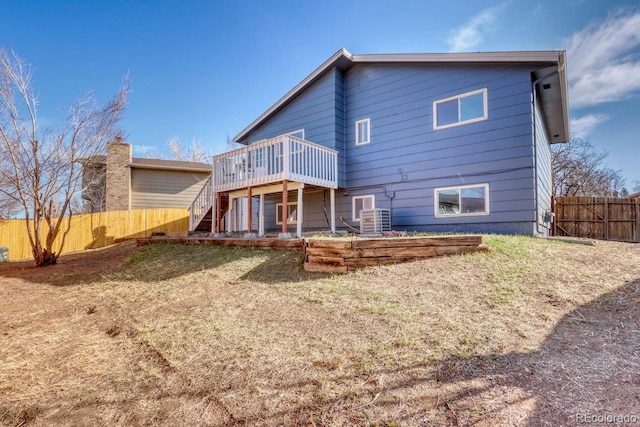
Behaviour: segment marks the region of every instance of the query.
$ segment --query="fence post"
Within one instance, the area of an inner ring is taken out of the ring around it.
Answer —
[[[553,214],[552,219],[552,225],[551,230],[552,236],[556,236],[557,234],[556,226],[557,222],[556,201],[555,196],[551,195],[551,210]]]
[[[608,233],[609,227],[609,198],[605,196],[604,201],[604,240],[609,240],[609,231]]]
[[[634,238],[634,242],[640,242],[640,200],[634,198],[633,202],[635,205],[635,213],[636,217]]]

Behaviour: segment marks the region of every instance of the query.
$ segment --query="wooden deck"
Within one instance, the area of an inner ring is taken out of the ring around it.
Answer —
[[[328,188],[338,188],[338,162],[337,151],[328,148],[290,135],[286,134],[213,156],[213,192],[226,192],[282,182],[284,180]]]
[[[336,239],[316,239],[230,238],[180,238],[158,237],[136,239],[139,246],[163,242],[225,246],[232,246],[294,250],[304,252],[305,256],[304,267],[306,271],[344,273],[365,267],[400,263],[440,256],[475,252],[488,250],[488,246],[482,243],[482,235],[463,235],[461,236],[413,237],[403,238],[359,238],[350,240]]]

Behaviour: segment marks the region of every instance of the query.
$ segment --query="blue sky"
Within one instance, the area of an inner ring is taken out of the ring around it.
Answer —
[[[450,1],[446,2],[377,0],[275,1],[36,1],[0,0],[0,46],[13,49],[34,66],[34,85],[39,97],[40,117],[44,124],[54,124],[64,116],[64,109],[91,91],[102,102],[116,94],[124,76],[129,73],[133,88],[123,126],[137,156],[166,150],[167,141],[174,136],[187,143],[195,139],[215,153],[224,150],[226,135],[234,136],[342,46],[354,53],[382,53],[567,49],[573,136],[587,138],[600,150],[608,150],[607,166],[622,170],[629,187],[640,178],[640,120],[637,116],[640,109],[640,5],[637,0],[564,0]]]

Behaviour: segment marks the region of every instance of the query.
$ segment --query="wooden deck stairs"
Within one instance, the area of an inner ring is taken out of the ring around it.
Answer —
[[[211,232],[214,228],[215,214],[213,209],[214,205],[214,194],[212,190],[211,181],[212,177],[210,175],[205,184],[190,206],[189,211],[190,217],[189,228],[189,232]],[[223,217],[229,209],[229,194],[221,193],[221,213]]]

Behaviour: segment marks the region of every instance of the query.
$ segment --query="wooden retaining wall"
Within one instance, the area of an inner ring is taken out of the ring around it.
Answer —
[[[305,241],[305,270],[320,272],[343,272],[352,271],[362,267],[392,264],[445,255],[468,253],[488,250],[488,246],[482,244],[482,236],[473,235],[465,236],[447,236],[404,238],[359,239],[343,241],[335,240],[322,240],[310,239]]]
[[[255,238],[251,239],[243,238],[179,238],[157,237],[151,237],[149,238],[138,238],[136,241],[138,246],[143,246],[155,243],[166,242],[184,244],[195,244],[225,246],[233,246],[250,247],[272,249],[287,249],[300,251],[304,250],[304,239],[275,239]]]
[[[184,244],[195,244],[296,250],[305,252],[304,267],[306,271],[321,272],[346,272],[365,267],[405,262],[445,255],[460,254],[488,250],[488,246],[482,243],[482,235],[464,235],[462,236],[441,236],[431,237],[356,239],[352,240],[326,239],[280,239],[258,238],[249,239],[243,238],[172,238],[162,236],[136,239],[138,246],[164,242]]]

